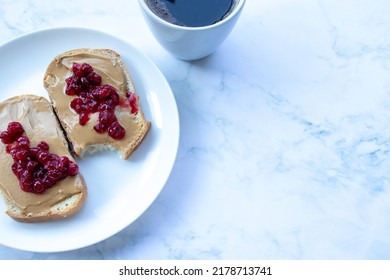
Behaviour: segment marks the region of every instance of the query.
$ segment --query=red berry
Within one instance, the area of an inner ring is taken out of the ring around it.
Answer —
[[[125,135],[125,131],[123,127],[117,121],[113,123],[112,123],[110,127],[109,126],[108,134],[114,139],[118,140],[123,139]]]
[[[20,149],[15,153],[14,160],[16,161],[20,161],[25,162],[27,159],[29,155],[28,151],[24,149]]]
[[[79,117],[79,121],[80,125],[84,125],[89,121],[89,117],[88,113],[84,112],[82,112]]]
[[[83,103],[83,100],[80,98],[75,98],[71,101],[70,106],[70,107],[76,111],[77,113],[80,107]]]
[[[42,141],[38,144],[38,148],[41,150],[45,151],[49,151],[49,145],[46,143],[48,142]]]
[[[80,77],[80,78],[84,76],[84,72],[82,70],[82,66],[79,64],[75,62],[72,65],[72,70],[74,74],[76,77]]]
[[[84,63],[83,63],[81,67],[82,72],[83,70],[84,76],[86,76],[91,73],[93,72],[93,70],[92,66],[88,65],[90,64]]]
[[[38,178],[39,179],[35,179],[32,186],[32,191],[35,193],[39,193],[37,194],[43,193],[46,189],[44,182],[42,179]]]
[[[68,157],[64,156],[60,159],[60,161],[61,163],[65,165],[64,166],[68,167],[66,166],[68,166],[70,161]]]
[[[11,135],[14,139],[16,139],[24,133],[24,130],[22,126],[19,122],[10,122],[8,125],[7,130]]]
[[[107,132],[108,128],[109,128],[108,125],[102,124],[103,123],[98,123],[94,126],[94,130],[99,133],[103,133]]]
[[[10,143],[14,142],[14,138],[12,137],[11,133],[8,132],[8,131],[4,131],[0,133],[0,138],[3,144],[12,144]]]
[[[93,85],[97,86],[101,84],[102,79],[100,75],[99,75],[95,72],[93,72],[89,74],[87,78],[88,78],[89,82]]]
[[[72,75],[71,77],[70,75],[69,77],[65,79],[66,84],[69,85],[72,83],[73,79]]]
[[[68,175],[73,176],[77,174],[78,172],[78,166],[72,162],[70,162],[68,166],[67,173]]]
[[[50,153],[47,151],[43,151],[41,150],[37,153],[36,158],[37,156],[37,161],[42,164],[47,163],[45,162],[49,161],[50,157]]]
[[[24,149],[28,149],[30,145],[29,146],[30,142],[28,138],[24,136],[20,136],[17,140],[17,146]]]
[[[110,124],[117,120],[116,116],[115,116],[114,112],[112,112],[107,110],[105,111],[100,111],[99,114],[99,122],[106,125]]]
[[[72,96],[76,95],[77,93],[74,87],[70,86],[68,87],[67,87],[65,91],[67,95]]]

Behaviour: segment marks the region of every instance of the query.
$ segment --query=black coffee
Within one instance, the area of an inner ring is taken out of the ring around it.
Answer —
[[[158,16],[166,21],[178,25],[192,27],[197,27],[211,25],[221,20],[230,10],[234,0],[145,0],[150,9]]]

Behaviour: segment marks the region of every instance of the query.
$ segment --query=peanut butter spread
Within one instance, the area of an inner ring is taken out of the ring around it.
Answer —
[[[29,94],[12,98],[0,103],[0,131],[6,130],[8,123],[12,121],[19,121],[23,126],[32,146],[36,146],[41,141],[45,141],[49,144],[50,152],[73,159],[67,148],[67,143],[50,104],[46,99],[39,97],[29,98]],[[48,211],[53,206],[69,197],[79,193],[84,189],[84,178],[79,174],[73,177],[67,177],[49,189],[43,194],[37,194],[25,192],[21,190],[18,179],[12,172],[11,167],[13,160],[11,155],[6,152],[6,145],[0,143],[0,187],[7,200],[19,207],[21,212],[24,214],[33,216]]]
[[[141,128],[136,114],[132,114],[130,109],[117,106],[115,110],[115,114],[119,122],[125,130],[126,134],[124,138],[120,140],[116,140],[109,137],[107,133],[98,133],[93,129],[98,120],[98,113],[91,114],[88,122],[84,125],[79,125],[79,116],[70,106],[71,101],[76,97],[65,94],[66,84],[65,79],[72,75],[72,67],[73,61],[80,64],[86,63],[92,66],[95,72],[101,76],[102,80],[101,84],[108,84],[114,87],[121,98],[125,98],[127,90],[134,92],[134,89],[129,77],[127,77],[122,69],[123,65],[118,62],[117,57],[99,52],[86,52],[82,49],[70,51],[56,57],[48,67],[44,79],[44,83],[57,114],[61,121],[67,133],[67,137],[73,145],[73,149],[76,155],[82,157],[84,153],[89,147],[96,148],[101,148],[107,146],[121,151],[127,147],[132,142],[138,142],[135,140],[141,136]]]

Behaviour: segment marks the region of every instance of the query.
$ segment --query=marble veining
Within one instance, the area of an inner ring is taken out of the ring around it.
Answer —
[[[193,62],[185,62],[175,59],[162,49],[147,28],[139,10],[137,1],[117,1],[116,6],[104,1],[0,0],[0,43],[4,42],[24,33],[45,28],[64,26],[99,28],[131,43],[152,59],[166,77],[175,95],[180,117],[181,131],[178,155],[169,180],[155,203],[135,222],[119,233],[100,243],[74,251],[46,254],[20,251],[0,245],[0,259],[390,259],[390,251],[390,72],[390,2],[383,0],[336,1],[332,0],[264,1],[248,0],[237,26],[217,52],[207,58]]]

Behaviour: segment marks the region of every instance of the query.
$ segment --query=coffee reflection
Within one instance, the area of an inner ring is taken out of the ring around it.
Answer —
[[[162,19],[173,24],[191,27],[199,27],[211,25],[219,21],[229,14],[235,0],[144,0],[152,12]]]

